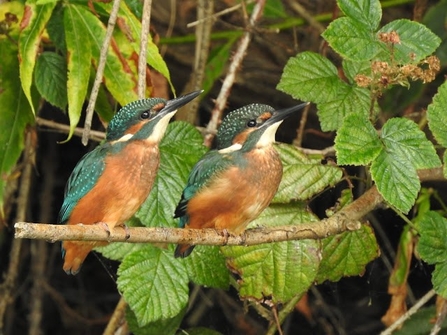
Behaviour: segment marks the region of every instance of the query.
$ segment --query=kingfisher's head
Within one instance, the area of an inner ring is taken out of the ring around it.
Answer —
[[[131,139],[151,140],[155,142],[159,142],[163,135],[170,120],[179,108],[192,100],[204,91],[196,91],[172,100],[167,100],[160,98],[150,98],[138,100],[130,103],[121,108],[113,117],[108,126],[106,133],[106,141],[125,141]]]

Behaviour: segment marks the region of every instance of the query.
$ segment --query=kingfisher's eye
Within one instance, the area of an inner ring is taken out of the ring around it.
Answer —
[[[147,111],[143,111],[145,112],[141,113],[140,118],[143,119],[148,119],[150,117],[150,113]]]
[[[250,120],[247,122],[247,126],[250,127],[255,127],[257,123],[256,124],[256,120]]]

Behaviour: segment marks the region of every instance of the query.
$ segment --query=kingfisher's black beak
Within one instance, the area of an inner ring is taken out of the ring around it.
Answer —
[[[170,113],[175,111],[179,108],[185,105],[189,102],[191,101],[203,92],[203,90],[198,90],[200,91],[195,91],[174,99],[168,100],[164,108],[160,110],[157,116],[162,116]]]
[[[265,122],[262,126],[263,127],[268,127],[278,122],[282,121],[293,113],[297,111],[302,109],[308,105],[309,105],[309,101],[295,106],[279,110],[275,110],[272,115],[271,118],[266,121]]]

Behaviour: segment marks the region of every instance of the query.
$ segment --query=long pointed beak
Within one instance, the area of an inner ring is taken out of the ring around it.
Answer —
[[[165,106],[157,115],[158,117],[163,116],[170,113],[175,111],[179,108],[185,105],[189,102],[191,101],[203,92],[203,90],[198,90],[200,91],[195,91],[174,99],[168,100]]]
[[[263,127],[268,127],[272,125],[281,121],[282,121],[293,113],[297,111],[302,109],[308,105],[309,105],[309,101],[295,106],[279,110],[275,110],[273,113],[272,117],[265,122],[262,126]]]

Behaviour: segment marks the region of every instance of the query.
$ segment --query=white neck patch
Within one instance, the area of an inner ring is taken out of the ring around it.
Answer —
[[[241,149],[242,147],[242,145],[238,143],[236,143],[226,148],[218,150],[219,153],[224,154],[233,152]]]
[[[125,142],[129,140],[133,137],[134,134],[126,134],[124,135],[120,138],[118,140],[112,141],[112,144],[119,142]]]

